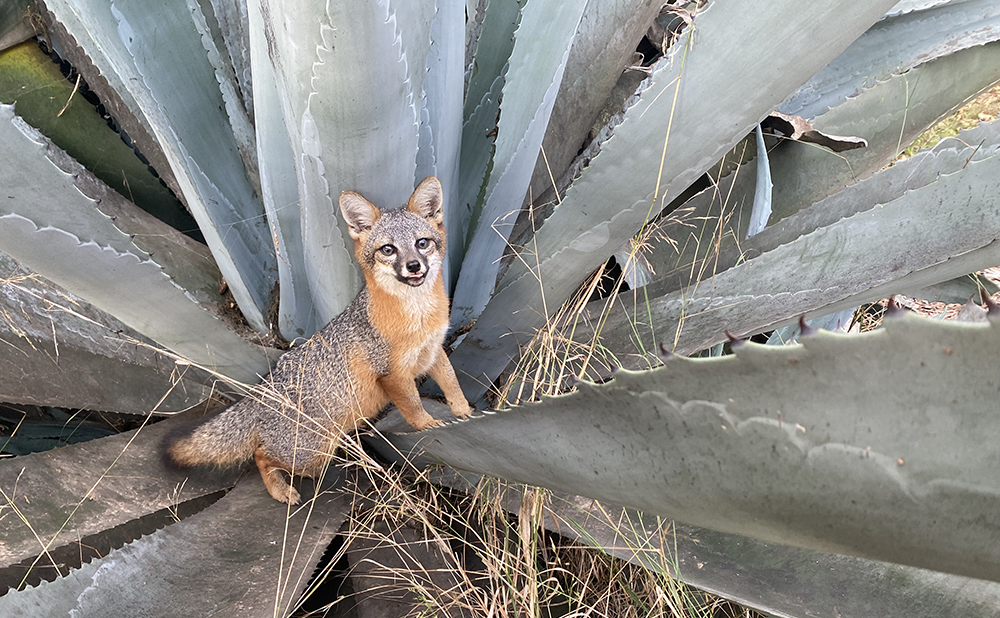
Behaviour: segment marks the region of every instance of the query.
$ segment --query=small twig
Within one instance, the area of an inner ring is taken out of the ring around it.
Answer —
[[[81,74],[78,73],[74,87],[69,97],[64,105],[61,110],[57,113],[57,117],[61,117],[66,110],[69,106],[74,96],[78,90],[81,82]]]
[[[965,169],[967,165],[971,162],[971,160],[985,142],[985,137],[980,143],[974,150],[970,155],[961,169]]]

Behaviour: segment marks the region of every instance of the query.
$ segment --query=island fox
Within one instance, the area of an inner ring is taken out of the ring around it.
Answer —
[[[355,429],[360,420],[376,416],[391,400],[410,425],[420,430],[440,424],[422,406],[414,379],[427,373],[442,389],[454,416],[465,418],[470,410],[442,345],[449,319],[448,303],[441,272],[446,247],[441,185],[435,177],[427,177],[414,191],[404,209],[382,211],[357,193],[348,191],[340,195],[340,204],[366,284],[347,308],[306,342],[283,355],[260,390],[190,428],[182,430],[166,439],[166,456],[171,463],[183,467],[201,464],[230,465],[254,458],[269,494],[279,501],[297,505],[300,495],[282,475],[318,476],[331,457],[342,433]]]

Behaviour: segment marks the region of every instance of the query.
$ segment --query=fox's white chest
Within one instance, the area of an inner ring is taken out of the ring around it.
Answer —
[[[422,345],[416,346],[405,352],[399,356],[400,362],[406,367],[411,368],[415,374],[424,374],[436,360],[438,355],[442,350],[442,344],[447,328],[446,324],[436,331],[432,331],[429,337],[424,341]]]

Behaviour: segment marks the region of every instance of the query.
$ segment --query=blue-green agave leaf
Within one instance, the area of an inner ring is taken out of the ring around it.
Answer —
[[[1000,80],[1000,43],[978,44],[974,38],[961,38],[955,51],[928,62],[920,55],[925,49],[904,47],[910,54],[899,59],[904,65],[914,67],[903,73],[891,71],[872,79],[859,79],[859,92],[852,97],[830,102],[831,107],[810,120],[815,128],[828,134],[860,136],[868,141],[865,148],[835,154],[814,145],[788,141],[780,142],[768,152],[773,181],[773,223],[875,173],[896,158],[901,149],[945,116]],[[703,192],[684,205],[688,212],[683,220],[697,221],[704,217],[722,218],[722,230],[693,228],[683,221],[665,226],[662,233],[676,241],[682,249],[679,253],[672,245],[659,245],[646,256],[658,277],[684,273],[699,279],[702,268],[691,264],[706,257],[716,272],[732,265],[716,262],[716,253],[732,248],[745,235],[754,187],[753,171],[749,168],[715,179],[718,185]],[[922,40],[928,45],[946,50],[949,30],[928,30],[925,21],[905,20],[889,28],[870,30],[834,61],[841,73],[864,76],[866,70],[877,70],[869,64],[872,58],[895,54],[898,37]],[[989,31],[994,9],[988,9],[982,21],[965,24],[968,32]],[[870,52],[881,40],[882,52]]]
[[[237,146],[246,171],[246,176],[256,195],[259,195],[259,175],[253,122],[242,94],[243,85],[237,80],[237,74],[217,20],[212,3],[203,4],[197,0],[189,0],[188,4],[191,17],[196,30],[201,36],[202,45],[215,74]]]
[[[445,197],[445,214],[448,239],[447,261],[444,276],[449,290],[453,285],[452,275],[458,272],[465,245],[465,231],[459,200],[460,177],[459,172],[462,137],[464,81],[464,45],[459,44],[466,33],[463,27],[465,4],[460,0],[439,0],[431,27],[431,38],[426,60],[426,74],[423,80],[420,138],[420,146],[417,154],[415,180],[416,184],[427,176],[436,176],[441,181]]]
[[[836,154],[810,144],[782,141],[768,152],[774,185],[772,224],[873,174],[895,159],[900,149],[953,110],[1000,80],[1000,42],[960,51],[912,69],[904,75],[892,76],[812,120],[814,127],[830,134],[862,136],[868,141],[868,147]],[[716,273],[732,266],[737,234],[745,233],[747,215],[754,190],[753,169],[745,168],[718,179],[716,184],[685,203],[686,214],[663,228],[663,234],[675,240],[683,249],[679,252],[669,245],[659,245],[646,255],[658,277],[680,277],[686,286],[700,278],[701,266],[692,267],[692,263],[704,259]],[[715,230],[715,225],[693,228],[686,222],[697,221],[705,216],[716,222],[721,216],[723,232]]]
[[[648,350],[660,341],[679,353],[690,353],[724,340],[723,330],[746,335],[784,326],[802,315],[817,316],[832,313],[901,292],[945,281],[1000,263],[1000,203],[994,198],[1000,187],[1000,123],[993,122],[975,132],[987,140],[982,148],[957,149],[944,144],[937,149],[911,158],[775,224],[741,245],[740,250],[719,257],[723,266],[746,260],[712,277],[659,296],[656,286],[673,287],[670,280],[657,281],[638,294],[621,294],[601,330],[601,343],[619,352]],[[593,319],[605,306],[593,304]],[[647,334],[637,341],[635,332]]]
[[[507,241],[529,185],[554,102],[560,86],[573,39],[587,0],[575,0],[548,4],[542,3],[528,4],[523,11],[510,59],[498,124],[492,167],[485,191],[485,202],[472,230],[452,304],[452,323],[461,324],[477,317],[485,306],[496,282],[500,259],[507,246]]]
[[[923,10],[950,3],[964,1],[962,0],[901,0],[887,12],[885,17],[891,17],[919,10]]]
[[[774,220],[780,219],[880,170],[914,139],[937,122],[1000,81],[1000,41],[965,49],[920,66],[902,75],[895,75],[813,119],[815,129],[832,134],[861,136],[869,142],[867,147],[833,155],[825,150],[800,143],[787,143],[771,156],[774,183]]]
[[[56,150],[47,140],[13,114],[12,106],[0,106],[0,149],[7,164],[0,168],[1,184],[10,196],[0,204],[0,249],[25,266],[118,319],[159,344],[191,361],[243,382],[256,382],[269,364],[263,350],[241,338],[199,304],[198,299],[174,280],[145,252],[139,249],[98,206],[95,200],[81,192],[74,176],[87,174],[80,168],[69,174],[47,158],[47,153]],[[167,263],[184,264],[178,271],[197,266],[187,254],[179,263],[168,253],[162,256]],[[213,285],[193,272],[186,272],[185,281]],[[143,220],[137,216],[133,229],[140,231]],[[84,186],[100,183],[95,179],[89,179]],[[176,253],[184,254],[182,244]]]
[[[250,20],[247,0],[211,0],[209,12],[202,0],[201,5],[205,10],[205,15],[213,35],[217,41],[216,45],[220,52],[226,54],[225,60],[235,76],[243,108],[249,117],[251,124],[254,124],[253,75],[251,64],[250,35]]]
[[[257,120],[256,127],[261,194],[276,253],[279,279],[278,330],[287,341],[293,341],[300,337],[308,337],[320,327],[313,302],[306,270],[299,203],[299,186],[296,175],[295,158],[286,124],[286,111],[268,49],[266,26],[261,10],[267,5],[252,1],[247,9],[250,37],[250,62],[255,76],[254,116]]]
[[[653,215],[696,180],[792,90],[845,49],[892,4],[888,1],[866,4],[862,12],[853,4],[848,17],[840,4],[788,5],[788,12],[773,4],[772,8],[789,17],[778,25],[763,14],[744,4],[711,4],[695,18],[696,25],[682,36],[652,74],[649,86],[562,201],[510,268],[483,314],[456,352],[453,362],[466,375],[466,392],[476,399],[547,318],[545,307],[556,308],[571,295],[583,279],[627,241]],[[769,75],[775,76],[766,89],[759,86],[757,63],[767,62]],[[707,105],[728,119],[703,122],[703,116]],[[810,51],[792,58],[778,50],[791,47]],[[819,21],[826,25],[819,31],[810,25]],[[749,26],[758,20],[768,22],[759,28]],[[757,36],[766,29],[770,36]]]
[[[550,194],[555,179],[557,184],[593,131],[603,125],[600,116],[608,107],[621,102],[615,93],[617,84],[627,66],[632,63],[635,50],[664,4],[658,0],[590,0],[585,10],[573,43],[543,142],[545,157],[538,155],[530,190],[536,205],[541,203],[541,196]]]
[[[857,308],[855,307],[820,317],[806,320],[806,324],[810,327],[835,332],[848,332]],[[787,345],[797,340],[802,330],[800,324],[794,324],[773,331],[766,342],[767,345]]]
[[[0,269],[6,278],[0,282],[0,402],[143,414],[153,411],[170,412],[186,409],[208,398],[211,392],[211,382],[191,368],[183,372],[175,371],[174,363],[155,352],[153,343],[118,320],[25,268],[8,256],[0,253]]]
[[[520,19],[520,12],[526,0],[487,2],[472,63],[468,70],[469,74],[464,106],[460,166],[460,190],[453,207],[460,218],[452,224],[465,231],[465,242],[461,248],[451,246],[450,251],[464,255],[469,236],[468,231],[476,227],[482,206],[481,195],[487,180],[493,153],[500,99],[505,83],[507,64],[514,46],[514,34]]]
[[[135,541],[58,578],[18,592],[11,591],[0,598],[0,613],[27,617],[59,615],[239,616],[288,615],[309,583],[323,552],[351,510],[350,493],[337,490],[340,478],[326,484],[325,490],[303,508],[289,512],[286,506],[270,498],[256,475],[246,477],[231,491],[203,511]],[[98,532],[114,521],[135,516],[155,506],[170,508],[182,500],[230,486],[238,476],[213,474],[211,483],[163,468],[156,446],[165,433],[155,426],[141,429],[134,443],[126,446],[121,436],[60,449],[55,459],[48,453],[33,455],[37,468],[76,483],[60,483],[55,492],[48,486],[39,485],[34,473],[20,481],[0,468],[4,488],[33,524],[37,522],[39,536],[46,542],[57,534],[53,547],[77,541],[89,527],[83,523],[99,523]],[[39,552],[38,540],[19,518],[3,518],[13,540],[28,537],[27,551]],[[97,460],[82,459],[97,444],[119,447],[117,453],[104,449]],[[0,550],[4,564],[10,564],[13,547]],[[52,471],[57,463],[73,463],[58,475]],[[144,496],[158,499],[135,501],[138,482]],[[114,482],[127,469],[127,484]],[[51,530],[51,523],[64,525],[62,530]],[[46,455],[58,461],[37,462]],[[106,519],[91,522],[99,512]],[[29,506],[36,502],[47,511]],[[74,511],[77,502],[85,506]],[[146,585],[128,585],[138,581]]]
[[[604,552],[770,616],[826,618],[868,618],[872,616],[904,616],[908,618],[992,618],[1000,601],[1000,585],[992,582],[848,556],[815,552],[712,531],[578,496],[557,492],[547,492],[542,525],[548,530]],[[441,468],[429,471],[430,480],[499,503],[513,515],[519,514],[525,493],[524,486],[499,480],[482,482],[479,475]]]
[[[912,291],[902,292],[908,296],[920,299],[948,303],[966,303],[971,299],[978,302],[982,293],[992,296],[1000,291],[1000,286],[985,277],[974,273]]]
[[[91,1],[75,2],[53,0],[45,4],[138,117],[143,117],[162,147],[184,195],[240,307],[250,324],[259,331],[268,330],[264,319],[275,277],[275,258],[260,200],[256,198],[244,164],[246,132],[246,116],[231,112],[236,99],[223,93],[225,85],[219,83],[217,55],[206,49],[212,38],[197,29],[197,22],[204,24],[199,5],[175,0],[153,6],[132,0],[119,0],[111,4]]]
[[[174,505],[231,487],[241,475],[241,470],[218,471],[212,475],[190,476],[176,470],[165,469],[158,446],[168,433],[194,420],[185,415],[117,435],[64,448],[0,461],[0,488],[5,493],[4,504],[17,504],[24,518],[0,518],[0,530],[5,541],[0,548],[0,566],[7,567],[39,555],[44,547],[54,549]]]
[[[959,2],[949,2],[916,10],[898,12],[874,25],[842,54],[816,74],[778,108],[783,113],[810,118],[817,116],[893,75],[899,75],[919,65],[966,48],[986,44],[1000,39],[1000,6],[990,0],[966,0]]]
[[[767,150],[760,125],[755,128],[756,146],[757,150],[756,165],[757,169],[754,200],[750,215],[749,227],[746,238],[750,238],[764,229],[771,214],[772,206],[772,186],[770,167],[767,154]]]
[[[979,324],[943,322],[905,315],[873,333],[842,335],[820,331],[789,347],[744,343],[730,356],[714,359],[669,358],[662,368],[644,372],[620,371],[604,385],[580,384],[577,392],[421,432],[388,436],[395,446],[462,469],[588,497],[718,531],[816,551],[850,555],[989,580],[1000,581],[1000,478],[994,473],[1000,457],[996,403],[1000,390],[994,359],[1000,342],[1000,320]]]

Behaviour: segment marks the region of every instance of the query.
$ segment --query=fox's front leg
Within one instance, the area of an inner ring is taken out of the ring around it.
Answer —
[[[429,377],[434,380],[444,393],[449,406],[453,414],[459,418],[467,418],[470,413],[469,404],[461,389],[453,368],[443,348],[438,354],[434,362],[428,370]]]
[[[421,430],[443,424],[442,421],[437,420],[430,416],[423,407],[413,378],[390,374],[378,379],[378,383],[396,406],[406,421],[416,429]]]

